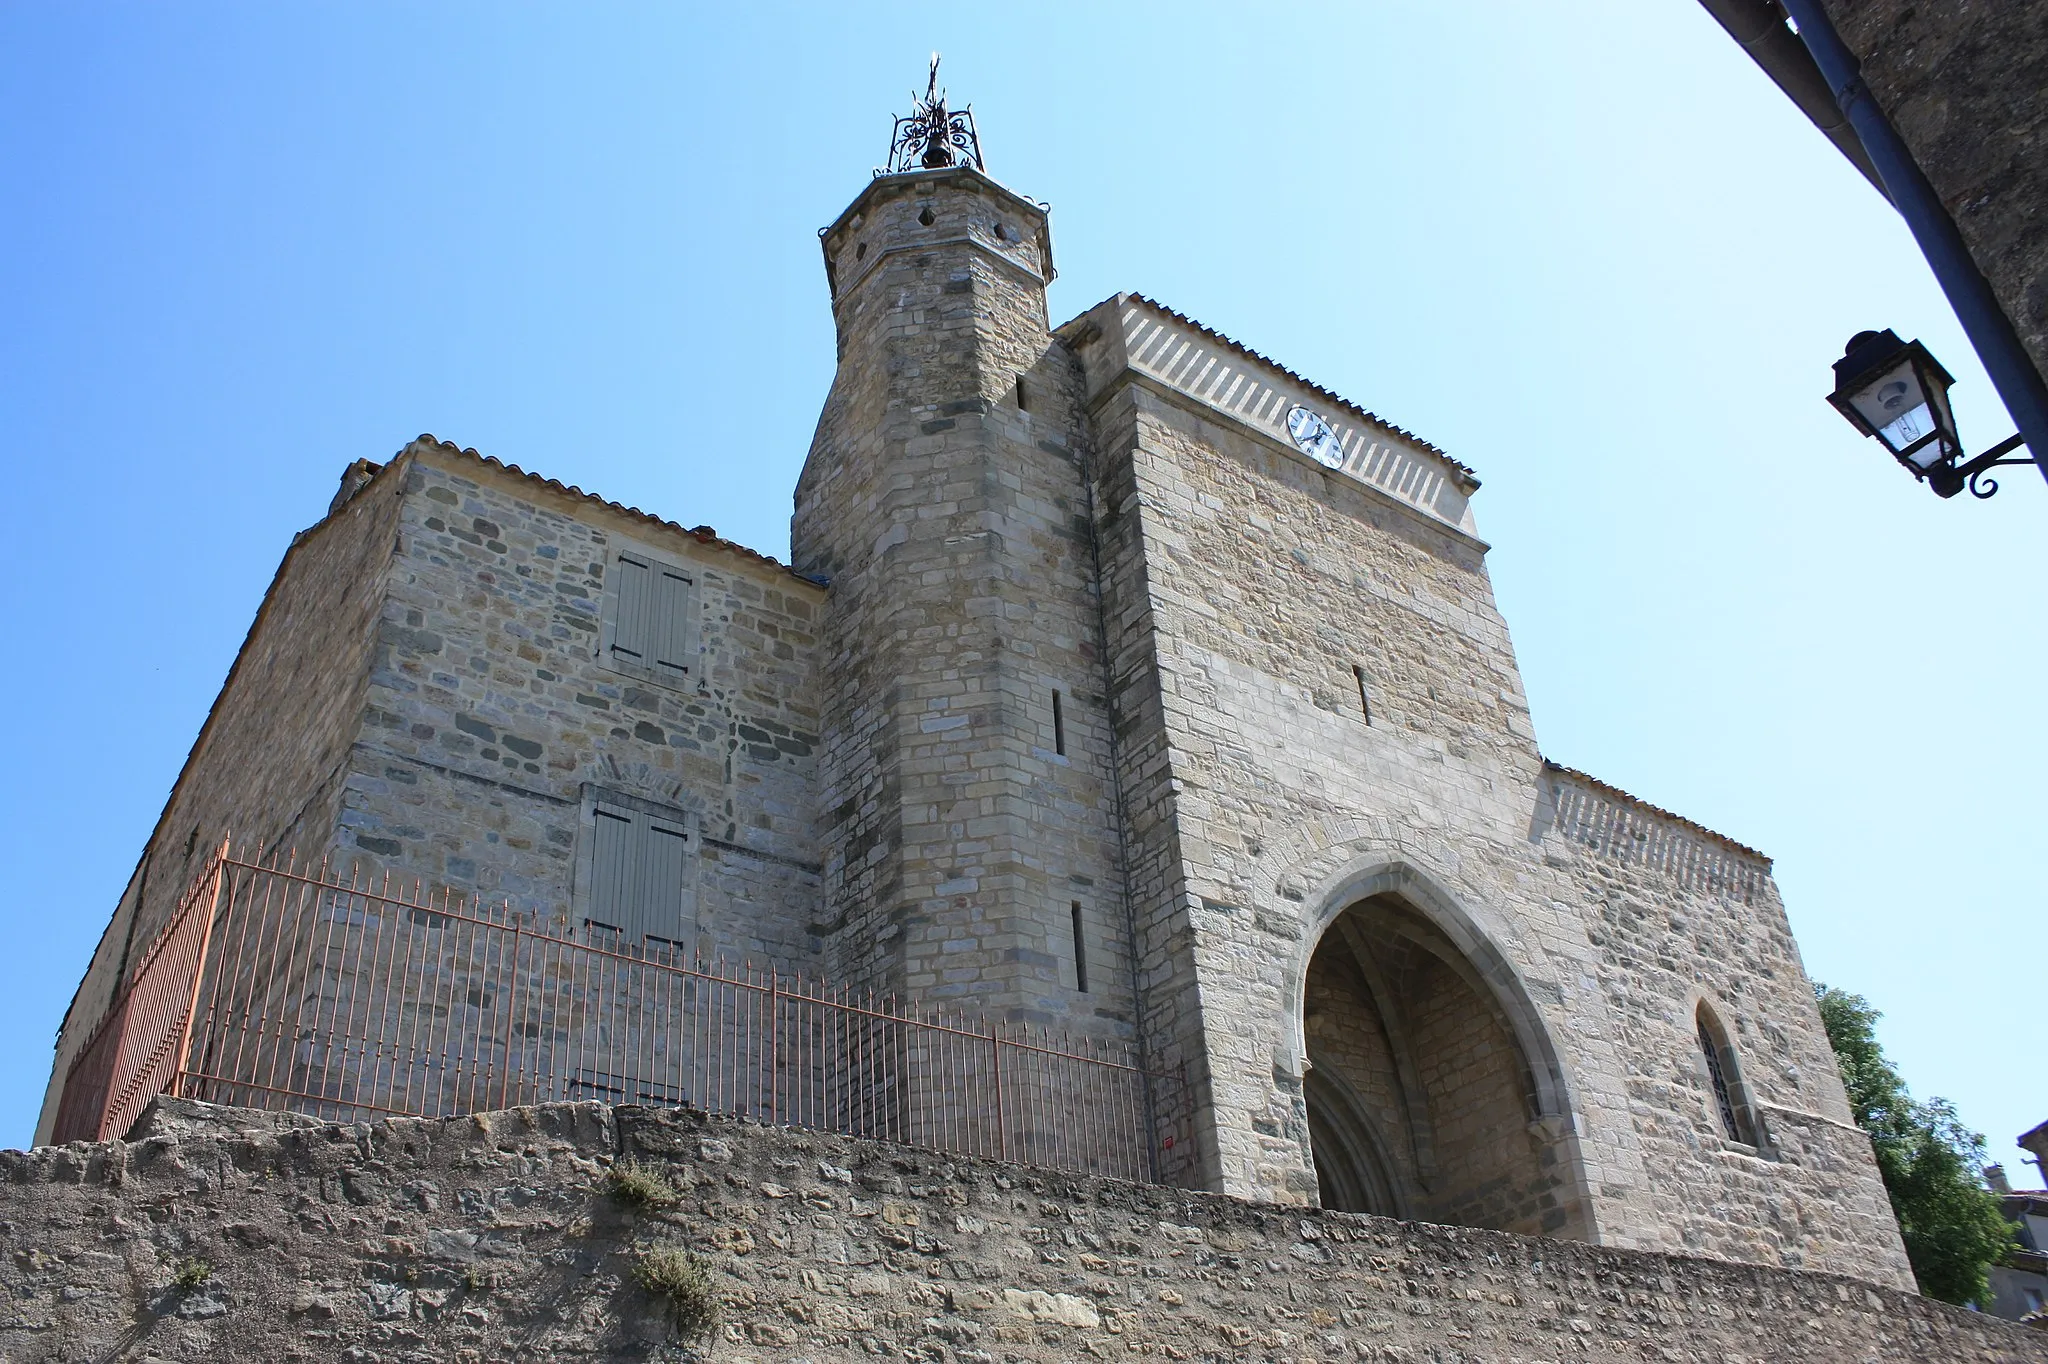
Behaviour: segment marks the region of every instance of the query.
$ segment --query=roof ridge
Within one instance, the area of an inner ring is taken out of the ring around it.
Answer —
[[[815,580],[776,558],[721,536],[711,526],[683,527],[679,523],[525,469],[518,465],[482,454],[473,447],[461,447],[426,432],[398,452],[400,456],[421,446],[469,458],[560,492],[600,504],[623,515],[692,536],[701,544],[712,545],[779,569],[805,582],[818,585]]]

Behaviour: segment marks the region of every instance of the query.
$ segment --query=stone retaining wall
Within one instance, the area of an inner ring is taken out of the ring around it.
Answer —
[[[687,1360],[630,1270],[646,1247],[688,1245],[709,1263],[723,1303],[721,1326],[696,1356],[735,1364],[887,1358],[984,1364],[1124,1358],[1218,1361],[1893,1361],[2048,1360],[2048,1335],[1851,1279],[1251,1203],[1211,1195],[1085,1179],[669,1110],[563,1104],[455,1119],[332,1125],[298,1117],[159,1100],[129,1141],[1,1154],[0,1361],[340,1361]],[[670,1209],[636,1214],[602,1190],[606,1169],[623,1155],[657,1166],[681,1196]]]

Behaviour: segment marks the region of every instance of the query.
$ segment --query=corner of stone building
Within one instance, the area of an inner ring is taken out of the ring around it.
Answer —
[[[37,1127],[39,1137],[51,1137],[67,1074],[114,1001],[115,987],[171,920],[210,852],[226,838],[247,852],[296,847],[317,857],[326,850],[368,677],[371,633],[394,549],[397,499],[374,495],[398,479],[395,461],[372,472],[358,462],[345,478],[346,497],[338,497],[320,521],[293,536],[156,822],[59,1032],[50,1086]]]

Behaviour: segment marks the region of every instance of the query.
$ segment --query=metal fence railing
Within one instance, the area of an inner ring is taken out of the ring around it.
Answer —
[[[921,1011],[771,969],[684,959],[661,947],[621,943],[606,930],[540,922],[447,892],[420,893],[287,861],[239,860],[224,843],[134,972],[67,1073],[55,1139],[109,1140],[125,1133],[156,1093],[347,1120],[377,1114],[439,1116],[576,1098],[689,1106],[784,1124],[1141,1181],[1158,1178],[1157,1153],[1186,1122],[1187,1092],[1180,1074],[1145,1070],[1124,1045]]]

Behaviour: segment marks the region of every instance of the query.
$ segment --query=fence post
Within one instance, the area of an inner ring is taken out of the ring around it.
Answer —
[[[192,979],[178,1045],[176,1065],[165,1089],[174,1097],[179,1097],[183,1079],[188,1067],[193,1028],[216,916],[219,908],[232,836],[225,836],[215,855],[213,881],[192,973]],[[108,1140],[109,1135],[102,1133],[99,1140]]]
[[[778,1088],[779,1058],[779,970],[771,964],[767,1025],[769,1048],[768,1087],[768,1125],[777,1125],[779,1121]]]
[[[1008,1161],[1007,1127],[1004,1104],[1000,1055],[1000,1018],[990,1023],[990,1035],[995,1113],[998,1141],[998,1154],[1000,1159]]]
[[[511,957],[511,980],[509,985],[499,1093],[498,1108],[504,1109],[511,1071],[510,1063],[519,989],[519,956],[521,944],[521,930],[518,920],[514,917]]]

